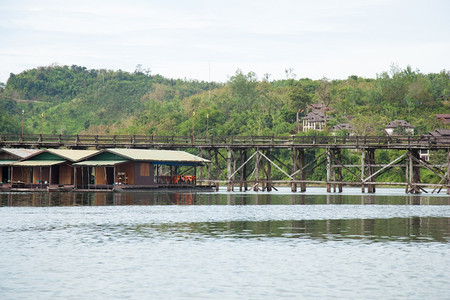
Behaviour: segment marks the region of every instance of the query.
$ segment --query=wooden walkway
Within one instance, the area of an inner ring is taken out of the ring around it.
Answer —
[[[202,157],[209,159],[211,163],[204,167],[197,180],[200,184],[213,185],[225,184],[230,192],[236,188],[242,191],[252,190],[257,191],[272,191],[276,185],[289,185],[293,192],[306,190],[306,184],[325,184],[328,192],[341,192],[344,186],[360,186],[362,192],[375,193],[377,185],[387,185],[404,186],[407,193],[417,193],[426,192],[425,187],[439,193],[444,188],[450,195],[450,139],[438,139],[432,136],[417,137],[405,136],[388,137],[384,136],[350,136],[346,137],[332,136],[177,136],[105,135],[38,135],[2,134],[0,138],[0,148],[67,148],[71,149],[142,148],[185,150],[193,149]],[[404,182],[381,182],[376,178],[389,170],[401,168],[405,178]],[[399,156],[388,163],[381,164],[377,162],[375,152],[382,149],[387,150],[398,150]],[[445,152],[447,159],[442,165],[431,165],[422,155],[422,153]],[[325,180],[307,180],[307,174],[321,165],[325,165],[326,175]],[[349,163],[341,152],[346,149],[360,153],[360,164]],[[422,183],[421,176],[421,169],[426,169],[436,177],[435,183]],[[310,149],[322,149],[321,154],[307,161],[306,153]],[[289,151],[290,163],[286,164],[278,156],[280,152]],[[344,180],[343,174],[352,174],[353,181]],[[272,179],[273,170],[277,170],[277,180]],[[281,173],[284,179],[279,179]]]
[[[388,149],[448,149],[450,145],[450,140],[438,140],[432,137],[399,136],[395,137],[379,136],[351,136],[347,137],[331,136],[207,136],[153,136],[131,135],[51,135],[29,134],[24,135],[16,134],[0,134],[0,147],[57,148],[63,147],[75,149],[92,148],[102,149],[109,148],[153,148],[176,149],[199,148],[224,148],[228,147],[237,148],[257,147],[266,149],[279,148],[289,149],[293,147],[312,148],[321,148],[325,147],[355,149],[367,148]]]

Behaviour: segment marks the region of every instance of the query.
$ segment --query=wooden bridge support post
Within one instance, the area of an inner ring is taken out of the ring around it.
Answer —
[[[194,170],[195,168],[196,177],[196,181],[199,185],[203,185],[203,169],[204,169],[202,165],[200,166],[199,167],[199,171],[197,176],[197,172],[195,167]]]
[[[208,184],[211,184],[212,180],[212,172],[211,167],[212,163],[208,163],[210,164],[207,164],[208,181]],[[208,158],[211,162],[212,161],[212,157],[211,152],[212,151],[208,150]]]
[[[326,151],[327,164],[326,165],[326,189],[327,193],[331,192],[331,191],[332,183],[331,185],[332,177],[332,161],[331,152],[330,148],[327,148]]]
[[[330,163],[331,177],[331,181],[334,183],[330,186],[333,188],[333,193],[336,193],[336,156],[336,151],[334,150],[330,150],[331,164]]]
[[[253,187],[254,192],[255,191],[259,191],[259,186],[258,188],[259,180],[259,170],[260,158],[260,154],[258,153],[256,153],[255,158],[255,168],[254,173],[255,183]],[[259,151],[259,149],[256,149],[256,151]]]
[[[370,176],[375,173],[375,166],[374,168],[375,162],[375,150],[373,149],[368,149],[367,152],[367,168],[368,174],[366,175]],[[368,187],[368,193],[375,193],[376,189],[375,185],[374,184],[370,184]],[[374,175],[372,178],[370,178],[369,182],[375,182],[376,180]]]
[[[339,167],[335,168],[334,167],[334,172],[335,178],[338,182],[337,185],[339,194],[340,193],[342,193],[343,189],[343,183],[342,185],[343,180],[342,171],[342,156],[341,149],[335,149],[334,152],[334,163],[335,165],[339,165]],[[334,189],[334,192],[336,192],[336,189]],[[336,188],[336,186],[333,187]]]
[[[420,182],[420,166],[414,164],[415,160],[414,158],[416,158],[416,160],[420,159],[419,151],[411,149],[408,153],[408,162],[409,166],[408,167],[409,171],[408,178],[408,185],[407,192],[417,194],[421,193]]]
[[[261,157],[260,158],[260,167],[259,167],[262,177],[260,180],[261,182],[261,190],[264,191],[265,191],[267,186],[266,178],[266,165],[267,161]]]
[[[237,163],[239,163],[240,157],[238,155],[239,153],[240,152],[235,150],[233,155],[233,152],[232,155],[233,159],[232,174],[233,172],[232,181],[232,191],[234,191],[235,187],[234,185],[236,177],[236,171]]]
[[[272,191],[272,187],[271,172],[271,163],[268,161],[266,161],[267,168],[265,168],[266,172],[266,189],[268,192]],[[268,150],[265,154],[267,156],[265,157],[270,157],[270,154]]]
[[[241,168],[240,173],[240,191],[245,190],[243,191],[248,191],[247,174],[247,164],[246,164]],[[240,163],[241,165],[245,163],[247,160],[247,152],[246,150],[242,150],[240,156]]]
[[[361,188],[361,192],[364,193],[365,193],[365,188],[364,181],[363,181],[365,178],[365,151],[364,148],[361,152],[361,181],[362,183]]]
[[[196,167],[194,167],[196,179],[196,184],[201,185],[203,185],[203,173],[204,167],[205,166],[201,165],[199,167],[199,171],[197,174]],[[203,151],[200,148],[200,152],[199,156],[201,157],[204,157]]]
[[[243,166],[239,172],[239,191],[242,192],[243,190],[243,172]],[[241,167],[244,162],[245,162],[243,157],[245,152],[241,151],[239,153],[239,164]]]
[[[296,180],[299,178],[298,173],[296,173],[298,169],[297,154],[297,150],[294,146],[291,151],[292,151],[292,174],[296,174],[293,176],[295,181]],[[297,192],[297,184],[296,182],[292,182],[291,185],[291,191],[293,192]]]
[[[420,169],[420,165],[414,166],[413,164],[413,176],[412,178],[415,185],[415,190],[417,193],[421,193],[421,188],[420,184],[421,182]],[[414,150],[411,152],[412,156],[413,157],[414,157],[419,160],[420,159],[420,155],[418,150]]]
[[[215,164],[216,168],[216,191],[219,191],[219,187],[220,171],[218,157],[218,151],[216,148],[214,151]]]
[[[300,170],[300,174],[299,172],[300,178],[298,178],[302,181],[305,181],[306,179],[305,160],[305,153],[304,149],[298,149],[298,167]],[[301,182],[300,185],[300,190],[301,192],[305,192],[306,190],[306,184],[305,182]]]
[[[298,149],[294,147],[293,149],[292,147],[292,166],[293,182],[291,184],[291,189],[292,193],[297,191],[298,183],[294,182],[298,180],[302,181],[306,180],[305,163],[305,153],[304,149]],[[306,189],[306,183],[302,182],[300,184],[300,191],[305,193]]]
[[[227,190],[229,193],[232,189],[232,177],[231,179],[232,171],[231,165],[232,157],[232,152],[231,148],[227,148]]]
[[[450,194],[450,149],[446,150],[448,151],[447,160],[447,194]]]

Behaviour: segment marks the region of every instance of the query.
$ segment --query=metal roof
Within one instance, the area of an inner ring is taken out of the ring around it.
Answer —
[[[32,155],[37,153],[41,151],[42,150],[36,149],[27,149],[9,148],[2,148],[3,151],[15,156],[19,158],[25,158]]]
[[[98,150],[82,150],[62,149],[50,149],[46,150],[46,151],[53,154],[73,162],[79,161],[89,156],[91,156],[99,152]]]
[[[106,151],[110,152],[123,157],[127,158],[131,160],[142,161],[172,162],[185,162],[201,164],[211,162],[208,160],[183,151],[167,150],[143,149],[107,149]]]
[[[17,160],[0,160],[0,166],[6,166],[11,164],[17,162]]]
[[[27,160],[18,162],[12,164],[12,166],[28,167],[41,166],[51,166],[60,164],[66,162],[63,160]]]
[[[125,160],[87,160],[85,161],[72,164],[75,166],[112,166],[123,163],[128,162]]]
[[[395,128],[399,127],[416,128],[413,126],[409,123],[404,120],[397,120],[389,122],[386,128]]]

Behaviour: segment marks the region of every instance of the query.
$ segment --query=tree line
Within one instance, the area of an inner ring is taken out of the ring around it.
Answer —
[[[42,112],[44,116],[44,132],[48,134],[77,134],[88,133],[107,134],[192,135],[192,128],[196,135],[277,135],[302,134],[297,121],[307,113],[307,106],[312,103],[324,103],[331,108],[327,129],[323,134],[328,134],[335,124],[351,122],[357,135],[381,135],[388,122],[398,119],[406,120],[416,128],[416,134],[422,134],[442,126],[434,115],[450,111],[450,85],[449,72],[444,70],[439,73],[424,74],[408,66],[404,70],[394,66],[389,72],[383,72],[373,79],[363,78],[353,75],[344,80],[312,80],[307,78],[278,80],[269,81],[268,74],[260,81],[255,73],[238,70],[226,83],[220,83],[166,78],[145,72],[140,68],[133,73],[122,71],[88,69],[84,67],[72,65],[40,67],[17,74],[11,74],[5,86],[0,89],[0,123],[2,132],[18,132],[22,109],[25,113],[25,132],[40,133],[42,128]]]
[[[171,79],[137,68],[135,72],[126,72],[121,70],[89,69],[79,66],[54,66],[29,69],[18,74],[11,74],[5,86],[0,84],[0,133],[20,133],[23,118],[25,133],[63,134],[113,134],[205,136],[254,135],[329,135],[333,126],[342,123],[352,123],[355,135],[383,135],[385,126],[391,121],[399,119],[405,120],[415,127],[415,134],[420,135],[444,126],[434,115],[441,113],[450,113],[450,71],[425,74],[408,66],[404,70],[393,65],[389,71],[380,73],[374,78],[364,78],[353,75],[343,80],[296,78],[290,68],[285,80],[270,80],[266,73],[261,80],[254,72],[245,73],[240,69],[224,83],[209,82],[193,80]],[[302,132],[298,121],[308,113],[307,106],[313,103],[321,103],[329,106],[331,110],[327,113],[330,117],[324,132]],[[387,163],[399,154],[394,151],[377,151],[377,162]],[[308,177],[312,179],[323,179],[324,168],[318,167]],[[358,163],[360,157],[350,151],[344,154],[348,161]],[[404,177],[404,172],[400,170],[396,173],[387,173],[382,176]],[[288,152],[278,154],[281,160],[288,163],[290,159]],[[311,150],[306,155],[311,159],[321,153]],[[352,173],[344,172],[345,179],[352,180]],[[396,178],[380,178],[387,181]],[[283,175],[275,174],[274,179]],[[438,161],[444,159],[436,155]]]

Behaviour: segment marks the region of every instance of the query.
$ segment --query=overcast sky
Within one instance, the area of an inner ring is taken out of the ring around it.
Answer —
[[[54,64],[84,66],[88,68],[134,71],[138,65],[169,78],[182,78],[225,82],[239,69],[246,73],[252,71],[256,73],[259,79],[270,73],[270,79],[286,79],[285,69],[292,69],[297,78],[320,78],[339,79],[354,75],[371,78],[384,71],[389,71],[391,63],[403,68],[408,65],[425,73],[449,70],[450,54],[450,0],[371,0],[316,0],[253,0],[179,0],[128,0],[124,1],[104,0],[50,1],[0,0],[0,82],[6,82],[10,73],[19,73],[27,69]]]

